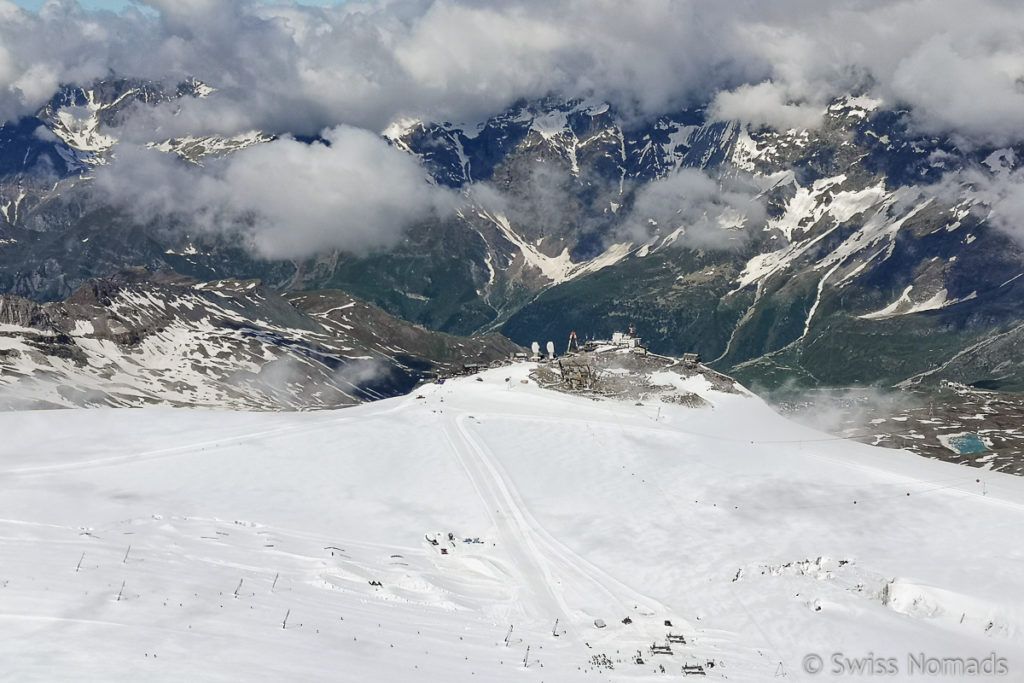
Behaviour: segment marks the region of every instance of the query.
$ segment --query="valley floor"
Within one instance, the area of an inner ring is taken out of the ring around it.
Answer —
[[[0,414],[0,679],[21,681],[120,680],[540,681],[680,679],[685,667],[702,667],[708,681],[853,680],[871,677],[863,667],[883,667],[893,680],[1018,680],[1024,676],[1024,479],[840,440],[782,419],[757,398],[720,393],[697,378],[680,381],[712,405],[706,408],[599,401],[542,390],[527,378],[531,366],[522,364],[422,388],[418,394],[333,412],[273,414],[161,410],[74,410]],[[993,661],[1002,675],[970,674]],[[651,652],[653,643],[670,646],[671,654]]]

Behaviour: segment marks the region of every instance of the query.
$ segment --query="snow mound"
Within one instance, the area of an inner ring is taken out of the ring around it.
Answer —
[[[1018,614],[1009,612],[1001,604],[979,599],[969,595],[919,583],[906,579],[899,578],[892,581],[887,585],[882,597],[883,604],[898,613],[918,619],[932,620],[944,627],[959,631],[963,628],[983,631],[986,635],[1008,638],[1021,633],[1021,622]]]

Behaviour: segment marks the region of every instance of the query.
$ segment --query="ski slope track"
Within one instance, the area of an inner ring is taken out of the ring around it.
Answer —
[[[263,413],[153,408],[7,412],[0,414],[0,634],[0,679],[24,681],[280,681],[497,681],[820,680],[858,680],[858,676],[834,670],[836,660],[893,659],[900,672],[892,680],[1009,681],[1024,677],[1024,553],[1019,543],[1024,515],[1024,479],[841,440],[786,421],[749,393],[721,394],[698,376],[656,378],[701,395],[707,407],[590,398],[542,389],[531,378],[532,364],[523,363],[420,388],[418,393],[336,411]],[[1001,660],[1005,675],[965,675],[953,669],[910,676],[910,656],[938,661]],[[808,655],[821,656],[825,669],[814,676],[804,668]],[[683,667],[702,667],[705,675],[686,675]]]

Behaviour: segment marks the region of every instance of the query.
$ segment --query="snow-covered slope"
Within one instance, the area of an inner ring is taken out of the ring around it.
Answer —
[[[87,87],[64,86],[35,117],[56,137],[81,156],[81,160],[88,165],[103,165],[110,162],[110,154],[119,141],[108,129],[117,125],[130,113],[132,107],[171,101],[185,97],[203,98],[209,96],[215,90],[200,82],[190,78],[173,88],[151,81],[127,79],[116,79],[107,81],[99,81]],[[168,152],[173,151],[193,162],[204,156],[230,151],[270,139],[254,132],[226,139],[215,137],[188,137],[150,145]]]
[[[525,363],[424,388],[421,393],[334,412],[259,415],[193,411],[71,411],[1,414],[0,474],[5,492],[0,501],[0,677],[19,680],[269,680],[536,681],[680,679],[684,666],[702,666],[708,680],[813,680],[802,668],[809,655],[822,656],[826,679],[839,658],[892,660],[905,681],[915,658],[998,658],[1010,675],[969,680],[1010,680],[1024,670],[1024,556],[1017,547],[1024,509],[1024,479],[975,470],[830,438],[782,420],[753,396],[715,392],[702,378],[659,374],[657,380],[701,395],[711,407],[592,400],[537,388]],[[668,645],[672,654],[652,654],[651,644]],[[940,674],[926,680],[965,680]]]
[[[40,306],[22,298],[0,295],[0,404],[3,408],[184,406],[261,410],[332,408],[406,393],[425,377],[449,372],[467,362],[488,363],[521,349],[498,335],[468,339],[423,330],[339,291],[307,293],[286,299],[257,281],[226,280],[200,283],[178,275],[134,269],[83,285],[68,301]]]
[[[274,140],[273,136],[267,135],[257,131],[251,131],[230,137],[212,136],[187,136],[167,140],[157,143],[149,143],[149,147],[164,152],[173,152],[186,161],[201,165],[204,159],[228,154],[259,144]]]

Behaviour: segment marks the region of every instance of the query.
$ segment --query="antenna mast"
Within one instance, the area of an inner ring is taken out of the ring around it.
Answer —
[[[575,347],[575,352],[579,352],[579,348],[578,339],[575,331],[572,331],[569,336],[569,339],[566,354],[571,353]]]

